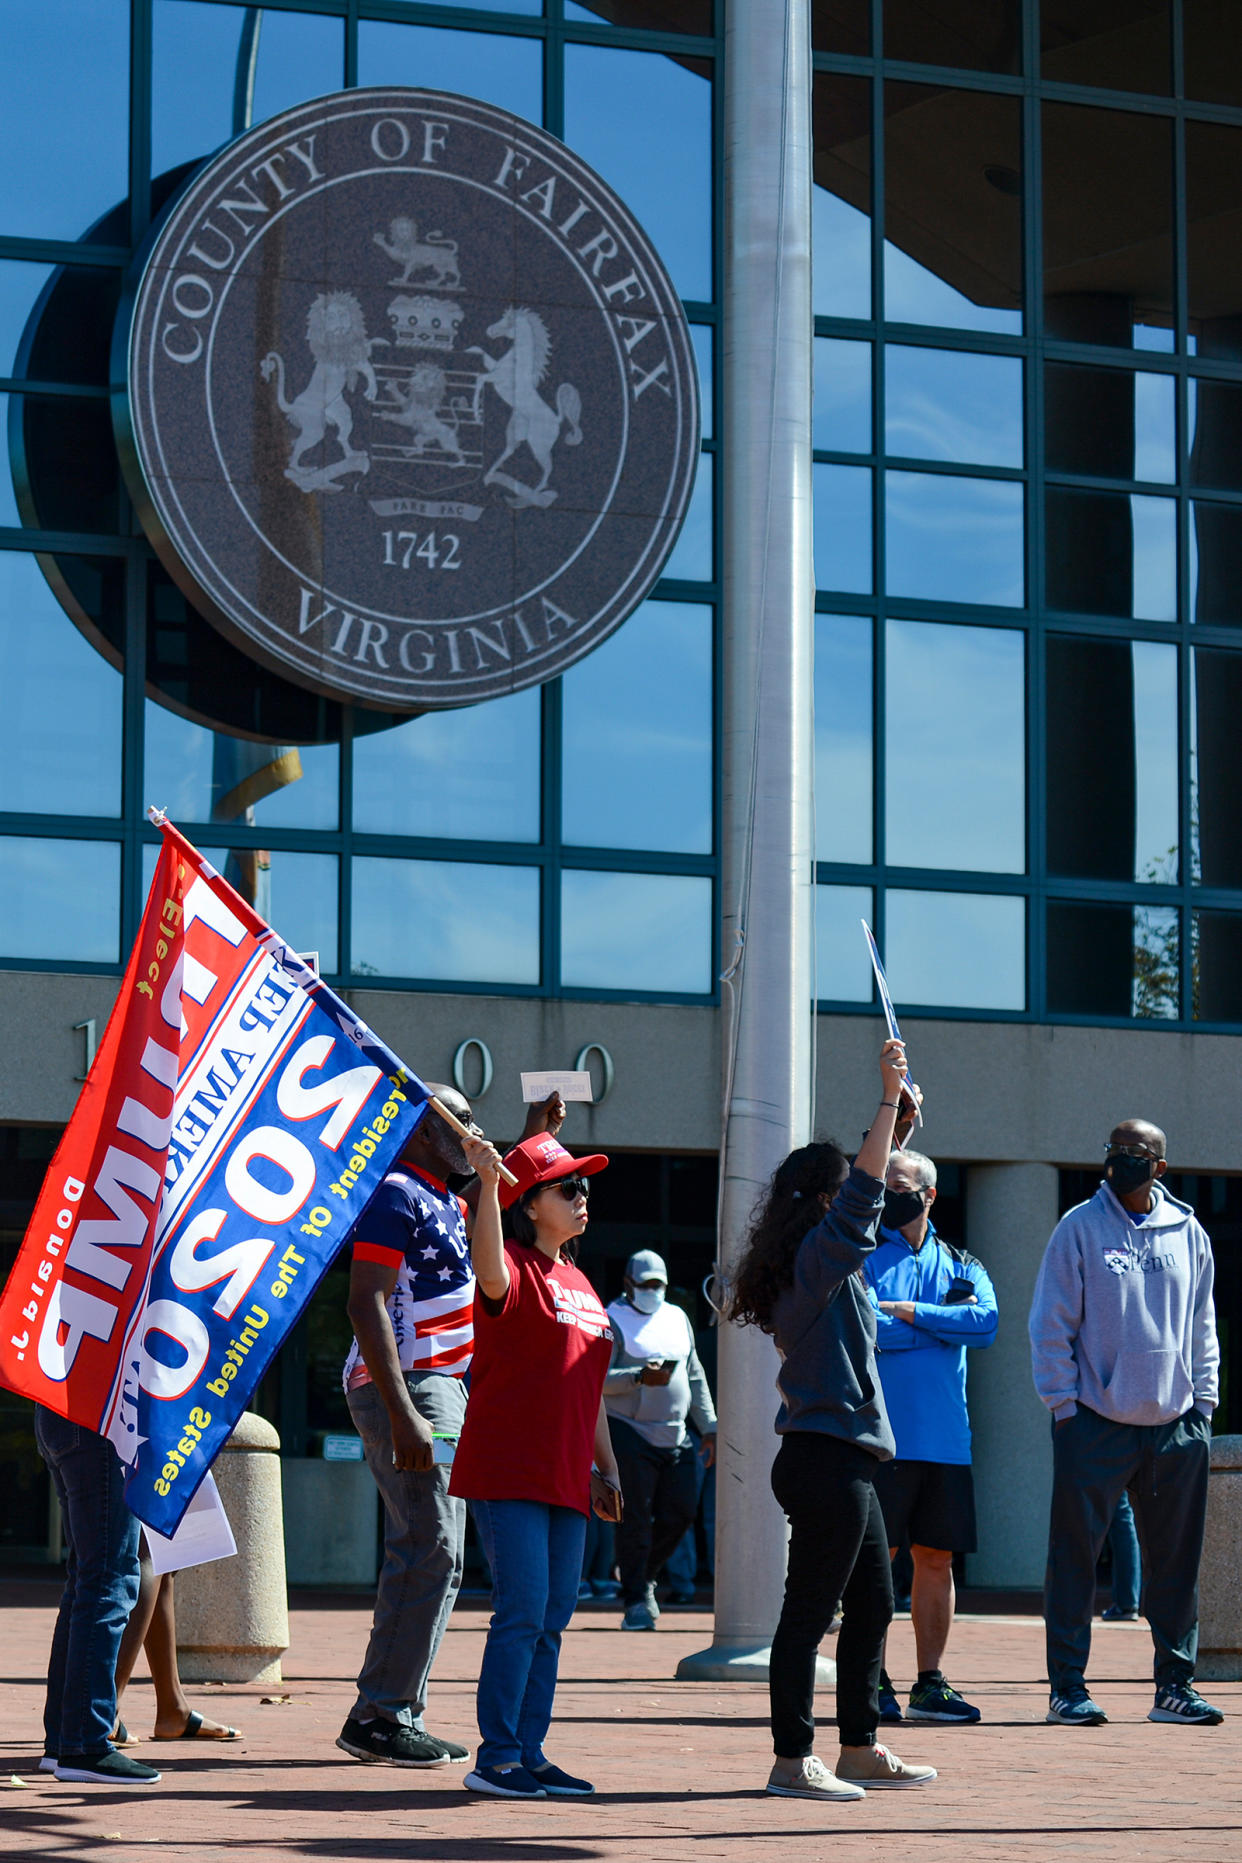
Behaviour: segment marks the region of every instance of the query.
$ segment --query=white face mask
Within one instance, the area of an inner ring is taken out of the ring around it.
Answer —
[[[649,1315],[656,1313],[664,1302],[666,1290],[662,1287],[646,1288],[638,1287],[632,1290],[630,1297],[632,1304],[639,1312]]]

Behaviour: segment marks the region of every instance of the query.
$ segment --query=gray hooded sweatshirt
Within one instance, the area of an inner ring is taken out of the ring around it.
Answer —
[[[1212,1297],[1213,1258],[1209,1239],[1190,1208],[1154,1182],[1151,1209],[1138,1221],[1133,1220],[1104,1180],[1093,1197],[1065,1214],[1049,1240],[1035,1289],[1029,1323],[1034,1381],[1040,1398],[1058,1421],[1073,1415],[1079,1403],[1113,1421],[1134,1426],[1168,1423],[1195,1407],[1208,1417],[1217,1403],[1219,1354]]]

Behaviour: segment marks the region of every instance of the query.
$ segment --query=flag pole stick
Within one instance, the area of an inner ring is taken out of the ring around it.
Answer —
[[[435,1112],[462,1138],[472,1138],[478,1135],[456,1117],[435,1095],[429,1097],[428,1106]],[[502,1164],[499,1168],[499,1175],[510,1187],[517,1187],[518,1179]]]

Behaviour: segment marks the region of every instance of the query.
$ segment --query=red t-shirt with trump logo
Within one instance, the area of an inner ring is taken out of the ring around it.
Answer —
[[[452,1469],[450,1492],[468,1500],[534,1500],[590,1514],[590,1475],[602,1387],[610,1364],[612,1335],[608,1317],[584,1273],[564,1259],[554,1262],[537,1248],[506,1243],[510,1285],[502,1303],[489,1303],[476,1288],[474,1354],[466,1416]]]

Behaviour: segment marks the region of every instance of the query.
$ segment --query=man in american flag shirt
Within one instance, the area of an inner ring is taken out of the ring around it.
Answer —
[[[358,1683],[358,1696],[336,1745],[356,1758],[408,1767],[442,1767],[469,1757],[466,1747],[434,1736],[423,1726],[428,1678],[461,1581],[466,1504],[448,1494],[449,1466],[433,1458],[437,1444],[446,1458],[459,1436],[466,1406],[465,1376],[472,1356],[474,1279],[468,1246],[465,1205],[448,1187],[448,1178],[470,1173],[460,1139],[435,1112],[429,1109],[354,1229],[348,1310],[356,1334],[343,1372],[347,1402],[384,1504],[385,1548],[370,1639]],[[470,1106],[451,1086],[431,1085],[431,1093],[476,1133]]]

